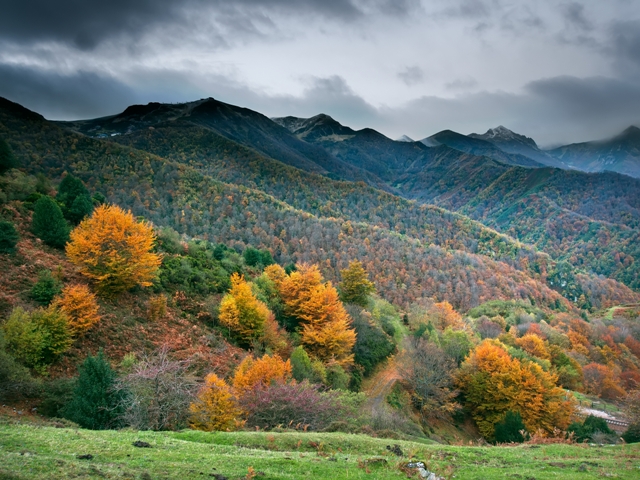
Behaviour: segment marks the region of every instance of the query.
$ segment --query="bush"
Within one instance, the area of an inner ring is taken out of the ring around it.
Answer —
[[[527,431],[521,416],[518,412],[507,411],[504,419],[495,424],[495,439],[496,443],[521,443],[524,441],[524,437],[520,431]]]
[[[117,427],[120,414],[120,408],[122,396],[121,392],[116,389],[116,374],[100,350],[96,357],[88,356],[79,368],[79,376],[71,400],[62,410],[63,417],[75,422],[84,428],[96,430],[102,430]]]
[[[64,410],[68,404],[72,401],[76,386],[77,378],[60,378],[46,382],[43,389],[42,401],[38,407],[38,413],[48,417],[57,418],[62,418]]]
[[[598,432],[609,435],[613,434],[606,422],[603,418],[592,416],[594,415],[589,415],[582,423],[574,422],[568,427],[568,432],[574,432],[576,441],[580,442],[591,441],[594,435]]]
[[[313,375],[313,373],[311,361],[307,353],[302,346],[297,346],[292,353],[290,359],[292,370],[292,376],[296,381],[301,382],[306,379],[310,380]]]
[[[363,315],[358,307],[346,307],[353,321],[352,324],[357,334],[354,349],[355,363],[361,365],[364,369],[364,376],[369,375],[379,363],[385,359],[396,350],[395,345],[390,337],[376,324],[369,318]]]
[[[623,433],[622,437],[626,443],[636,443],[640,442],[640,424],[633,424],[628,427],[628,429]]]
[[[62,292],[62,296],[55,301],[55,306],[67,315],[69,319],[69,325],[76,334],[82,334],[90,328],[100,320],[99,307],[95,296],[86,285],[80,284],[66,286]]]
[[[50,304],[54,298],[62,292],[62,285],[60,281],[54,277],[49,270],[41,270],[38,275],[38,281],[33,286],[30,291],[30,298],[31,298],[41,305],[46,306]]]
[[[31,375],[27,368],[17,363],[13,356],[8,353],[6,349],[6,343],[2,329],[0,329],[0,401],[10,401],[20,397],[34,394],[37,391],[39,384]]]
[[[39,309],[30,314],[19,307],[14,309],[8,320],[3,326],[7,347],[10,353],[18,360],[25,365],[42,371],[46,366],[54,361],[71,346],[71,334],[68,325],[68,318],[56,308]]]
[[[343,400],[343,396],[338,392],[334,391],[321,393],[318,386],[310,385],[307,380],[301,383],[275,384],[265,388],[254,388],[245,392],[240,399],[240,404],[247,414],[247,426],[265,429],[272,429],[280,426],[294,428],[307,428],[311,430],[320,430],[326,428],[334,421],[354,417],[357,410],[357,405]]]
[[[19,235],[13,223],[6,221],[0,221],[0,253],[13,253],[17,244],[19,240]]]
[[[32,232],[47,245],[57,248],[63,248],[69,239],[69,228],[60,208],[54,200],[47,196],[42,196],[36,202],[34,206],[34,211],[32,219]]]
[[[347,390],[349,385],[350,378],[346,371],[340,365],[336,364],[331,364],[326,367],[326,380],[327,386],[334,390]]]

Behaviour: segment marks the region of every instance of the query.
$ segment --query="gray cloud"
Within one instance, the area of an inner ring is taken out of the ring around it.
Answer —
[[[478,84],[477,80],[472,77],[468,76],[468,77],[457,79],[451,82],[446,83],[445,86],[448,90],[466,90],[477,86]]]
[[[62,75],[55,72],[5,64],[0,66],[0,94],[15,102],[19,103],[49,118],[87,118],[111,114],[137,101],[139,98],[134,91],[113,77],[82,71],[69,75]]]
[[[408,66],[397,74],[398,78],[400,78],[406,85],[410,86],[422,83],[425,79],[424,71],[418,66]]]
[[[587,18],[584,5],[575,2],[562,5],[561,11],[566,24],[573,28],[583,31],[590,31],[593,27],[592,22]]]
[[[611,28],[611,44],[609,49],[609,53],[613,54],[617,62],[630,65],[636,69],[636,74],[640,68],[640,21],[636,20],[630,20],[628,21],[621,21],[615,22]]]

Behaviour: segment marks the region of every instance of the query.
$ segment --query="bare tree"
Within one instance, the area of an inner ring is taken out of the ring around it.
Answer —
[[[131,373],[120,379],[118,388],[124,391],[123,410],[123,420],[125,424],[140,430],[173,430],[186,427],[189,413],[189,405],[194,398],[198,388],[198,384],[195,379],[188,371],[190,364],[189,360],[172,360],[169,356],[169,348],[165,345],[152,355],[144,357],[134,365]]]
[[[406,350],[401,365],[405,365],[400,372],[412,392],[412,399],[415,407],[420,411],[424,418],[446,418],[459,407],[455,400],[457,392],[454,388],[454,381],[453,374],[456,369],[456,363],[444,353],[442,349],[425,339],[421,339]]]

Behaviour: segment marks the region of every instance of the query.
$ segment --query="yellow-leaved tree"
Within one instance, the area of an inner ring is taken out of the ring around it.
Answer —
[[[215,374],[211,373],[205,377],[205,384],[200,390],[195,401],[191,403],[189,410],[191,415],[189,421],[191,428],[206,431],[229,431],[236,430],[241,427],[243,423],[241,419],[243,413],[226,382]]]
[[[282,278],[279,271],[274,270],[271,274],[275,277],[281,277],[275,282],[285,305],[285,314],[295,319],[298,324],[302,339],[305,348],[311,356],[321,360],[324,364],[337,363],[343,367],[349,367],[354,361],[353,349],[356,339],[356,332],[351,326],[351,321],[340,299],[337,291],[330,282],[324,282],[321,273],[316,265],[301,264],[296,271]]]
[[[161,263],[161,257],[152,251],[155,240],[153,229],[148,223],[137,221],[131,213],[113,205],[101,205],[95,209],[91,217],[84,220],[71,232],[70,241],[65,248],[69,260],[80,268],[81,273],[94,281],[96,290],[103,295],[115,295],[136,286],[150,286]]]
[[[54,305],[67,315],[69,319],[69,325],[76,334],[82,334],[94,325],[100,320],[99,309],[95,294],[91,292],[88,286],[80,284],[66,286],[63,290],[61,296],[55,299]]]
[[[219,313],[219,320],[222,325],[226,327],[246,345],[250,345],[252,340],[260,338],[264,335],[265,324],[271,315],[267,306],[256,298],[252,291],[249,283],[245,281],[244,277],[236,273],[231,276],[231,288],[228,294],[221,301]]]
[[[237,368],[233,380],[233,386],[238,396],[242,396],[243,393],[257,387],[266,387],[273,383],[285,383],[291,380],[292,376],[292,368],[289,360],[285,361],[277,355],[270,356],[265,355],[255,361],[251,356],[247,356],[240,364]]]
[[[340,292],[341,299],[346,303],[350,303],[366,307],[368,295],[375,293],[375,285],[369,280],[368,275],[361,262],[357,260],[351,261],[348,268],[341,271],[342,282],[338,285]]]
[[[564,390],[556,386],[556,376],[545,371],[537,364],[518,360],[510,356],[503,344],[496,340],[484,340],[463,363],[458,374],[458,386],[464,393],[467,406],[471,412],[480,432],[486,438],[493,441],[495,426],[510,411],[519,413],[528,431],[535,432],[551,433],[554,428],[567,429],[574,407],[572,401],[566,398]]]

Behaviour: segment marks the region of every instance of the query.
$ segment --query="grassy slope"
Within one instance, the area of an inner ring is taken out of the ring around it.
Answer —
[[[408,478],[399,468],[410,459],[424,461],[429,469],[446,478],[467,479],[501,479],[505,478],[538,479],[587,479],[608,477],[623,479],[637,479],[640,471],[640,445],[601,447],[554,445],[508,447],[447,447],[337,433],[279,433],[245,432],[232,433],[176,432],[93,431],[0,422],[0,479],[128,478],[209,478],[216,474],[232,479],[245,478],[251,466],[261,479],[330,478],[334,479],[383,478]],[[385,447],[391,443],[398,444],[404,453],[404,457],[393,456]],[[131,445],[136,440],[148,442],[153,448],[136,448]],[[93,454],[92,460],[79,460],[77,455]],[[370,461],[375,458],[386,458],[386,465]]]

